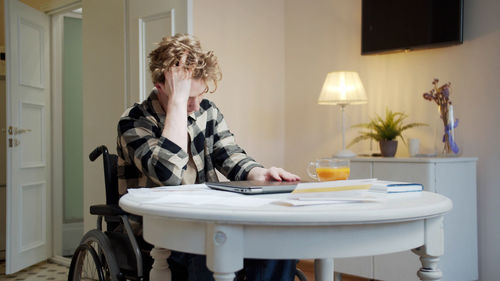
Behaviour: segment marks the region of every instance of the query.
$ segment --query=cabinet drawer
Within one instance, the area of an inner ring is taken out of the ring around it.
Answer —
[[[372,163],[364,162],[356,162],[352,161],[350,165],[350,174],[349,179],[361,179],[372,178]]]
[[[373,163],[373,177],[378,179],[385,180],[412,182],[420,183],[424,186],[424,190],[434,192],[436,192],[435,183],[435,163],[394,163],[383,162],[379,163]]]

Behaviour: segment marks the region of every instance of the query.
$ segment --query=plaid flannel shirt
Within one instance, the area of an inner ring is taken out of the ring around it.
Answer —
[[[118,179],[119,191],[121,195],[126,193],[127,188],[141,187],[150,187],[168,185],[180,185],[190,156],[176,144],[161,135],[164,125],[165,113],[158,100],[156,90],[153,90],[147,100],[128,109],[122,116],[118,124],[117,152],[118,156]],[[218,181],[215,168],[230,180],[245,180],[249,171],[255,167],[263,167],[245,153],[235,142],[233,135],[229,130],[223,116],[214,103],[204,99],[200,104],[200,110],[188,115],[188,126],[187,130],[189,135],[191,154],[197,170],[197,183]]]

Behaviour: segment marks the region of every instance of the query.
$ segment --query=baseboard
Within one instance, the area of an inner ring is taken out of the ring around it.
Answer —
[[[72,259],[60,256],[55,256],[50,258],[49,257],[49,261],[54,263],[62,265],[68,267],[70,266],[71,260]]]

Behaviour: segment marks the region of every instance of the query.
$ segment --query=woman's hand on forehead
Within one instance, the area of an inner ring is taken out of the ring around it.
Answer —
[[[186,55],[184,55],[179,62],[179,66],[173,66],[168,69],[164,70],[165,81],[164,85],[159,84],[157,87],[159,86],[163,92],[165,94],[174,101],[186,102],[190,95],[191,90],[192,78],[192,70],[184,68],[184,65],[186,61]]]

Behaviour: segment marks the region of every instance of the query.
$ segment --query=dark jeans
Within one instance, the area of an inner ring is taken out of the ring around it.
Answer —
[[[244,259],[244,267],[241,271],[237,272],[235,280],[256,281],[293,281],[296,268],[297,260],[275,260],[253,259]],[[198,255],[172,251],[171,256],[167,259],[172,275],[172,281],[213,281],[213,275],[206,265],[206,257],[203,255]]]

